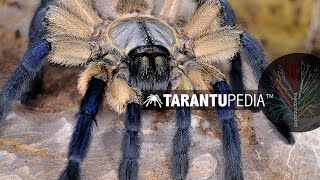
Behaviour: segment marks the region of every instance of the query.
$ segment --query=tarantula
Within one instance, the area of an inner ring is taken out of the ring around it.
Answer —
[[[252,88],[244,81],[245,77],[253,77],[257,83],[262,73],[267,68],[262,47],[251,35],[236,26],[236,16],[229,3],[223,0],[69,0],[42,0],[31,23],[29,34],[29,46],[20,64],[5,84],[0,95],[0,123],[4,120],[10,110],[13,99],[21,97],[22,102],[27,101],[30,94],[36,92],[39,88],[43,73],[43,67],[46,61],[66,66],[76,66],[85,65],[85,69],[80,75],[78,82],[78,89],[84,96],[81,103],[76,125],[70,143],[68,155],[68,163],[64,171],[60,174],[60,179],[80,179],[80,168],[89,148],[92,128],[95,122],[95,118],[105,98],[110,108],[119,113],[125,113],[125,128],[122,144],[122,158],[120,163],[118,176],[120,180],[136,180],[138,173],[138,162],[140,146],[139,132],[141,127],[142,105],[141,99],[145,92],[152,92],[164,90],[189,90],[193,91],[204,90],[224,94],[232,90],[243,90]],[[243,179],[240,139],[237,127],[235,111],[232,107],[217,107],[217,111],[221,124],[223,135],[223,145],[225,161],[225,179]],[[188,152],[191,143],[190,136],[191,108],[179,107],[176,111],[176,130],[173,140],[171,163],[172,177],[178,180],[186,179],[188,171]],[[288,143],[293,143],[294,139],[288,129],[282,122],[274,124],[287,139]],[[230,81],[230,87],[226,81]]]

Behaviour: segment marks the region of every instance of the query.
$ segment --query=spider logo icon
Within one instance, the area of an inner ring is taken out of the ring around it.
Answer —
[[[153,104],[154,106],[158,106],[157,105],[161,108],[163,107],[161,105],[163,104],[160,98],[157,94],[155,95],[152,94],[148,96],[147,99],[143,104],[146,105],[147,108],[150,104],[154,103]]]

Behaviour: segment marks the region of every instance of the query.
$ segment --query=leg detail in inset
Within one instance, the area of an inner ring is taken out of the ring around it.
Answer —
[[[80,108],[80,111],[77,116],[78,120],[73,133],[71,141],[69,145],[68,160],[68,164],[66,168],[62,173],[59,179],[62,180],[69,180],[80,179],[80,166],[86,155],[89,148],[91,138],[91,134],[93,126],[96,122],[95,118],[102,103],[103,97],[105,91],[106,81],[93,77],[89,84],[88,88],[85,95],[82,100]]]
[[[237,126],[235,110],[234,104],[229,107],[217,107],[218,115],[221,123],[223,136],[223,144],[224,156],[226,161],[225,172],[225,179],[230,180],[243,180],[242,166],[241,157],[242,152],[241,147],[241,142]],[[222,80],[217,80],[219,81],[213,82],[213,87],[214,93],[219,94],[226,94],[231,93],[229,86],[226,82]]]
[[[174,180],[182,180],[186,179],[189,167],[189,161],[188,152],[190,148],[191,145],[190,134],[189,130],[191,125],[191,109],[188,107],[179,107],[176,111],[176,126],[177,128],[176,133],[173,139],[173,147],[171,161],[171,167],[172,175]]]
[[[127,105],[127,110],[125,118],[125,130],[123,139],[122,144],[122,158],[120,163],[119,170],[118,174],[119,180],[137,180],[138,176],[138,171],[139,167],[138,164],[138,160],[140,152],[140,139],[139,135],[141,126],[141,108],[139,104],[135,103],[131,103]]]
[[[11,108],[11,104],[13,100],[21,95],[21,94],[26,88],[43,66],[45,62],[44,58],[50,50],[50,44],[47,40],[42,40],[37,43],[27,51],[22,60],[20,65],[18,67],[9,78],[5,84],[0,94],[0,125],[4,119],[5,119]]]

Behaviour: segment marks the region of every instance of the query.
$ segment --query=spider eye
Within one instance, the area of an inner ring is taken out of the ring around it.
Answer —
[[[142,55],[150,57],[165,56],[169,57],[170,53],[169,52],[166,48],[162,46],[153,45],[150,45],[146,46],[141,46],[136,48],[129,52],[128,56],[131,57],[142,56]]]

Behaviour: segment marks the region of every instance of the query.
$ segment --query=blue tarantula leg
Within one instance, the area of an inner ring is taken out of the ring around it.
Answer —
[[[236,15],[233,9],[229,3],[228,4],[227,0],[220,0],[220,1],[222,8],[221,12],[222,18],[222,20],[221,25],[224,26],[234,26],[237,20]]]
[[[284,112],[280,111],[279,116],[280,117],[276,120],[272,120],[271,118],[272,125],[273,124],[278,131],[285,139],[287,144],[289,144],[293,145],[295,142],[295,140],[289,127],[283,119],[284,115]],[[274,100],[270,99],[270,103],[275,104],[277,104],[277,102],[271,102]],[[274,109],[275,111],[278,109]]]
[[[54,0],[41,0],[41,2],[37,8],[37,9],[32,19],[30,26],[28,35],[29,39],[28,38],[29,46],[30,46],[36,42],[41,40],[46,33],[47,33],[47,29],[45,23],[43,23],[47,11],[48,5]]]
[[[172,175],[175,180],[182,180],[186,179],[189,167],[188,151],[189,151],[191,143],[190,137],[190,133],[189,131],[191,123],[191,108],[187,107],[178,107],[176,111],[176,126],[177,128],[176,133],[173,139],[173,146],[171,158],[171,167]]]
[[[254,78],[255,78],[256,82],[260,82],[259,81],[263,73],[266,69],[268,66],[267,61],[266,63],[264,52],[262,47],[253,36],[246,32],[245,32],[241,34],[242,51],[247,60],[249,65],[252,70]]]
[[[121,148],[122,150],[122,158],[120,164],[118,173],[119,179],[120,180],[137,180],[138,178],[138,160],[140,153],[140,139],[139,134],[141,126],[141,108],[139,104],[135,103],[131,103],[127,105],[127,109],[125,117],[125,130]]]
[[[41,68],[36,74],[34,78],[25,89],[26,91],[23,93],[22,94],[20,98],[21,103],[26,104],[27,104],[30,98],[33,97],[39,93],[41,93],[40,92],[42,88],[44,72],[44,67],[41,67]]]
[[[50,50],[50,43],[45,40],[41,40],[33,45],[25,54],[19,66],[18,67],[9,78],[5,84],[0,94],[0,125],[6,117],[10,110],[12,101],[21,94],[33,79],[40,70],[45,63],[44,58]]]
[[[37,9],[32,20],[30,25],[28,37],[29,37],[28,41],[29,43],[28,47],[32,47],[35,43],[39,41],[43,38],[47,31],[46,27],[43,22],[47,9],[48,5],[53,1],[51,0],[42,0]],[[26,104],[30,98],[30,97],[34,96],[40,92],[42,87],[42,82],[44,71],[44,67],[42,67],[39,72],[37,72],[33,80],[26,87],[20,98],[21,103]]]
[[[98,78],[93,77],[90,82],[87,90],[81,102],[80,111],[77,116],[78,118],[69,146],[68,159],[68,163],[66,168],[61,174],[59,180],[76,180],[80,179],[80,166],[86,155],[89,148],[93,126],[96,122],[95,118],[102,103],[103,97],[105,90],[106,82]]]
[[[231,61],[231,68],[229,73],[230,81],[232,89],[232,90],[243,91],[245,89],[243,81],[243,72],[241,60],[240,53],[237,53],[233,58]]]
[[[234,104],[232,104],[228,107],[223,107],[217,106],[217,112],[221,123],[223,136],[223,143],[224,157],[226,161],[225,170],[225,179],[229,180],[242,180],[243,178],[242,166],[241,157],[242,152],[241,147],[241,142],[240,137],[238,131],[236,119],[235,108]],[[228,83],[222,80],[218,79],[218,80],[213,82],[212,86],[214,93],[219,94],[226,94],[231,93]]]
[[[258,83],[264,71],[267,69],[268,65],[265,60],[265,57],[261,45],[257,42],[255,38],[248,33],[244,32],[241,36],[241,40],[243,47],[243,54],[245,55],[249,65],[252,70],[254,77],[255,78]],[[291,133],[288,126],[284,121],[280,120],[281,121],[272,121],[272,122],[282,136],[286,139],[288,144],[294,144],[295,142],[294,138]],[[271,77],[274,74],[270,74]]]
[[[229,73],[231,87],[233,91],[235,91],[236,94],[244,94],[246,88],[244,84],[244,78],[243,65],[241,59],[240,53],[238,51],[231,61],[231,67]],[[257,107],[252,106],[248,108],[253,112],[259,112],[259,108]]]
[[[261,79],[262,74],[267,67],[268,66],[266,62],[264,53],[263,49],[256,39],[248,33],[244,32],[240,37],[242,45],[242,53],[247,61],[247,63],[252,71],[253,75],[254,80],[255,79],[256,83],[259,83],[260,77]],[[240,90],[240,93],[242,93],[241,91],[246,89],[247,87],[244,86],[244,81],[243,63],[239,52],[234,57],[232,61],[232,65],[230,73],[231,87],[235,90]],[[258,112],[260,108],[254,107],[250,107],[249,109],[253,112]]]

